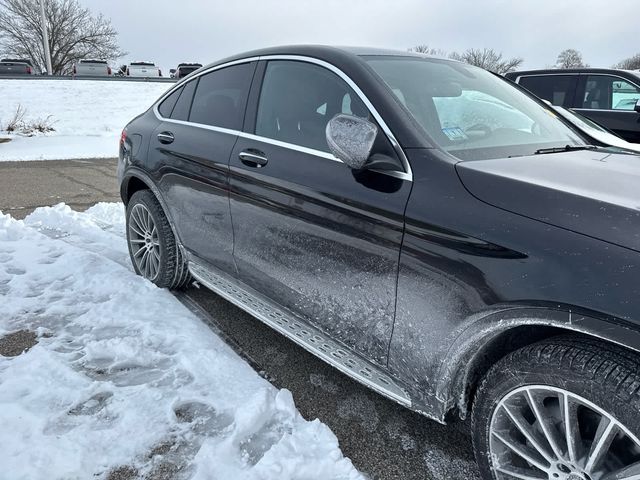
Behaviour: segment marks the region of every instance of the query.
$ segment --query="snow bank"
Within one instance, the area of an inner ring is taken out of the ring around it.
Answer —
[[[173,84],[166,83],[76,80],[0,80],[0,130],[11,120],[19,104],[26,110],[25,120],[45,119],[50,116],[55,131],[49,134],[35,137],[8,136],[13,141],[0,144],[0,161],[21,160],[37,160],[79,158],[100,158],[117,157],[119,136],[124,126],[133,118],[144,111]]]
[[[81,214],[63,205],[41,208],[21,222],[0,213],[0,336],[22,329],[38,332],[38,344],[20,356],[0,359],[0,466],[12,479],[105,478],[116,468],[127,467],[141,476],[173,468],[189,479],[361,479],[360,475],[342,454],[335,436],[320,421],[307,422],[298,414],[289,391],[277,390],[261,378],[208,328],[170,294],[134,274],[127,259],[122,204],[100,204]]]

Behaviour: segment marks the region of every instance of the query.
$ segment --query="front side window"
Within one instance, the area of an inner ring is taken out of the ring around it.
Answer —
[[[550,102],[554,105],[566,107],[572,107],[572,104],[577,84],[578,75],[557,75],[525,76],[519,79],[519,84],[539,97],[544,99]]]
[[[589,75],[586,79],[583,108],[588,109],[625,110],[634,110],[636,103],[640,97],[640,88],[632,83],[621,78],[607,75]]]
[[[271,61],[267,65],[261,91],[256,120],[255,134],[261,136],[322,151],[329,152],[325,136],[326,126],[329,120],[339,113],[346,113],[367,118],[369,113],[365,105],[353,90],[340,78],[332,72],[318,65],[296,61]]]
[[[190,122],[230,129],[241,130],[247,98],[252,79],[255,63],[246,63],[223,68],[200,76],[189,117]]]
[[[479,68],[457,62],[446,60],[396,56],[364,56],[365,60],[389,87],[390,91],[422,127],[431,139],[444,150],[463,160],[499,158],[510,156],[530,155],[543,148],[586,144],[579,134],[562,121],[551,108],[537,101],[506,80]]]

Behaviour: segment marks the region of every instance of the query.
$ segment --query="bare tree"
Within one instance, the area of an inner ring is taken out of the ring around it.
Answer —
[[[631,70],[640,70],[640,53],[624,60],[613,66],[613,68]]]
[[[408,49],[408,51],[418,53],[435,56],[447,56],[447,52],[442,49],[433,48],[426,44],[422,44]]]
[[[479,49],[470,48],[462,53],[454,52],[450,54],[450,58],[483,68],[498,74],[503,75],[508,72],[516,70],[524,61],[522,57],[515,57],[508,59],[503,59],[503,54],[489,48]]]
[[[78,60],[84,58],[95,58],[107,60],[114,60],[126,54],[120,50],[117,41],[117,32],[111,24],[110,20],[100,15],[95,16],[87,9],[81,6],[77,0],[45,0],[45,12],[52,62],[52,74],[60,74],[69,69]],[[45,62],[39,0],[0,0],[0,49],[8,55],[29,58],[43,70]]]
[[[555,68],[563,69],[576,68],[584,68],[590,66],[584,62],[581,52],[575,49],[566,49],[561,52],[558,56],[556,61]]]

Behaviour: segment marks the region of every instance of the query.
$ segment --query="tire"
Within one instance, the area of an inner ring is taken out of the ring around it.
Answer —
[[[133,194],[126,208],[126,228],[128,249],[133,266],[136,273],[148,279],[161,288],[178,289],[184,288],[189,284],[191,279],[186,262],[178,245],[168,220],[158,200],[150,190],[140,190]],[[147,264],[142,260],[146,258]]]
[[[578,336],[560,336],[521,349],[508,355],[492,367],[482,382],[475,397],[472,418],[472,430],[475,455],[484,480],[536,479],[587,480],[640,479],[640,356],[599,340]]]

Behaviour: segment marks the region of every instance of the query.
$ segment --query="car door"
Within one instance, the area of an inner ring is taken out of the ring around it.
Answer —
[[[637,84],[628,79],[616,76],[603,74],[581,75],[580,98],[576,99],[577,111],[599,124],[609,129],[629,142],[640,143],[640,114],[634,110],[635,104],[640,98],[640,82]]]
[[[233,261],[233,237],[228,198],[228,161],[238,133],[242,128],[245,107],[256,63],[248,62],[206,72],[183,85],[177,98],[170,96],[161,103],[157,111],[161,122],[152,136],[150,146],[151,156],[161,169],[159,185],[182,244],[189,252],[229,273],[235,273],[235,265]]]
[[[403,232],[403,216],[411,186],[408,175],[367,171],[355,173],[329,153],[325,136],[327,121],[339,112],[373,118],[358,94],[336,73],[311,61],[273,60],[261,65],[256,77],[263,75],[263,80],[255,84],[251,96],[258,98],[248,109],[247,133],[239,138],[230,159],[230,203],[235,235],[234,257],[243,282],[371,360],[385,366],[394,319],[398,260]],[[397,159],[397,154],[381,129],[374,151]]]

